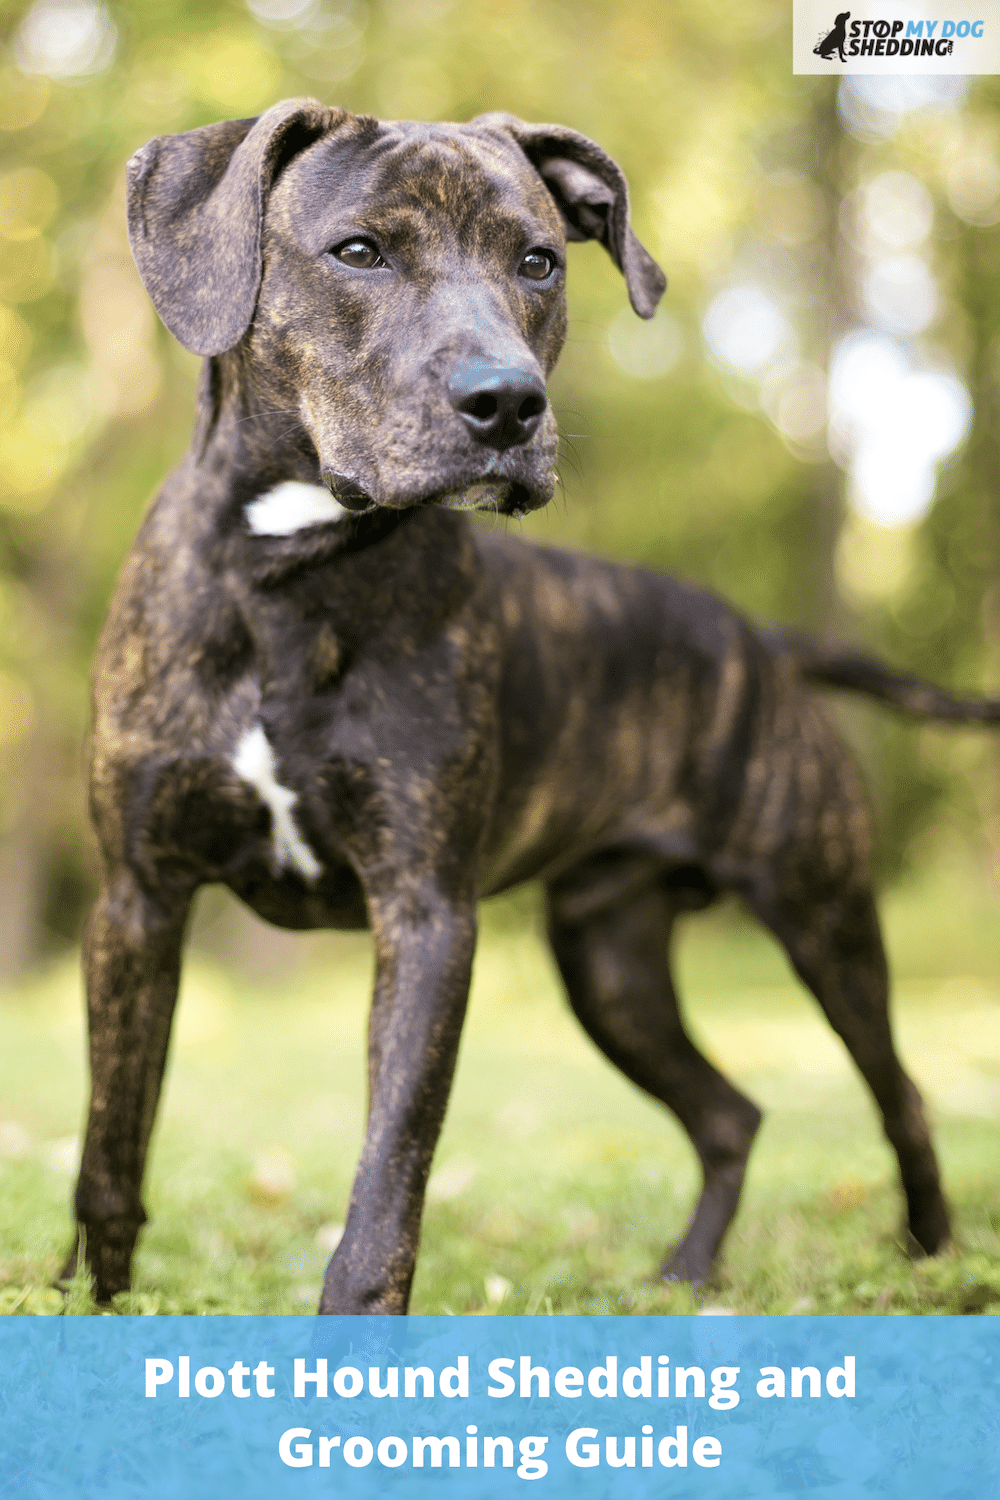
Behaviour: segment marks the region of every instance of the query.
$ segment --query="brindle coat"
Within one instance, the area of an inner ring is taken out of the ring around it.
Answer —
[[[636,312],[651,317],[665,280],[629,230],[627,188],[616,164],[575,131],[488,114],[468,125],[386,123],[294,100],[261,115],[151,142],[130,163],[129,225],[138,266],[165,324],[205,361],[194,446],[156,499],[125,567],[100,644],[95,675],[92,802],[101,855],[101,889],[86,936],[93,1097],[75,1205],[100,1301],[129,1286],[146,1152],[161,1083],[190,901],[200,884],[223,881],[262,917],[288,928],[373,928],[377,964],[370,1028],[370,1113],[344,1236],[325,1274],[322,1313],[405,1312],[413,1273],[425,1185],[447,1100],[466,1003],[479,898],[533,877],[546,882],[551,940],[575,1011],[595,1041],[629,1077],[673,1110],[690,1134],[705,1174],[696,1215],[664,1274],[704,1279],[734,1213],[760,1113],[696,1049],[682,1026],[667,961],[676,914],[733,891],[777,934],[870,1084],[898,1157],[915,1244],[932,1253],[948,1239],[948,1219],[919,1096],[896,1059],[888,1023],[886,970],[870,888],[868,819],[855,771],[800,677],[848,670],[780,637],[769,643],[720,599],[669,577],[531,546],[471,525],[459,511],[483,505],[511,515],[543,505],[553,494],[557,431],[543,388],[565,336],[565,238],[599,238],[622,270]],[[903,701],[909,688],[885,676],[860,685]]]

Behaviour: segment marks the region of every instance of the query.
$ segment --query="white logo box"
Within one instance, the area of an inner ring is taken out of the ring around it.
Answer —
[[[861,0],[849,8],[845,0],[793,0],[793,73],[815,75],[958,74],[1000,74],[1000,0],[874,0]],[[827,56],[818,55],[814,49],[823,43]],[[844,61],[839,57],[842,42]]]

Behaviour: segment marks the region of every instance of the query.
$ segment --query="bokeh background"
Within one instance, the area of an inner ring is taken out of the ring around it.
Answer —
[[[615,269],[596,245],[570,247],[570,338],[551,390],[565,436],[558,500],[522,524],[524,534],[689,574],[758,615],[852,641],[962,691],[1000,690],[1000,282],[1000,84],[997,80],[792,77],[789,0],[116,0],[0,0],[0,1312],[62,1311],[52,1280],[71,1237],[69,1202],[87,1086],[76,946],[95,877],[83,795],[89,659],[115,577],[149,497],[189,441],[196,364],[158,325],[130,259],[125,232],[124,162],[149,137],[260,111],[281,97],[304,94],[387,117],[466,118],[492,108],[571,125],[600,141],[629,175],[637,232],[670,274],[670,292],[652,323],[634,318]],[[859,1081],[774,947],[732,909],[697,920],[681,945],[680,976],[700,1044],[768,1111],[718,1298],[743,1312],[1000,1311],[1000,1216],[994,1207],[1000,1128],[1000,755],[994,734],[914,725],[862,704],[831,704],[862,762],[874,807],[902,1050],[931,1104],[959,1232],[956,1256],[914,1267],[903,1257],[894,1169]],[[340,1234],[363,1125],[364,1026],[371,964],[367,937],[282,935],[209,890],[198,910],[148,1193],[153,1222],[143,1238],[131,1311],[298,1311],[314,1304],[324,1263]],[[647,1280],[685,1219],[697,1179],[689,1145],[669,1119],[606,1065],[567,1016],[530,893],[487,906],[457,1084],[432,1178],[414,1306],[417,1311],[692,1311],[703,1294]]]
[[[131,262],[124,229],[124,161],[148,137],[259,111],[282,96],[305,94],[388,117],[467,118],[487,108],[567,123],[593,136],[623,164],[632,185],[637,230],[671,276],[668,298],[650,325],[633,318],[614,270],[594,245],[571,250],[571,329],[553,395],[566,433],[560,498],[524,532],[683,572],[721,590],[752,613],[857,641],[952,686],[974,690],[1000,685],[999,499],[1000,89],[996,79],[831,79],[791,76],[788,0],[577,0],[197,0],[38,0],[30,7],[5,1],[0,72],[0,967],[10,976],[77,939],[94,880],[82,785],[89,657],[116,572],[152,490],[187,445],[196,361],[173,343],[152,312]],[[878,819],[880,870],[889,879],[955,844],[992,871],[1000,848],[994,743],[986,736],[919,728],[848,708],[845,724],[863,759]]]

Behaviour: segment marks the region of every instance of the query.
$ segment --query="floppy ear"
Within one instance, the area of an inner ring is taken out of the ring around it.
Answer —
[[[573,130],[555,125],[532,125],[508,114],[494,113],[480,116],[475,123],[504,130],[515,140],[538,171],[561,211],[569,240],[596,239],[602,243],[625,278],[633,308],[642,317],[651,319],[667,285],[664,273],[634,235],[630,227],[628,186],[620,168],[595,142]]]
[[[278,171],[288,160],[348,116],[346,112],[308,99],[281,102],[256,118],[225,122],[177,135],[153,139],[128,162],[128,227],[131,246],[142,279],[163,322],[183,346],[197,354],[214,356],[231,348],[243,337],[253,317],[261,280],[261,228],[266,199]]]

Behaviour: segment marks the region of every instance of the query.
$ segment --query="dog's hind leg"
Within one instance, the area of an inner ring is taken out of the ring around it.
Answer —
[[[933,1255],[949,1240],[949,1216],[940,1185],[938,1166],[918,1091],[903,1069],[893,1044],[888,1007],[888,973],[874,898],[867,886],[857,882],[841,893],[815,894],[815,878],[823,863],[819,857],[808,877],[799,866],[797,879],[788,879],[789,865],[779,891],[759,891],[749,899],[752,906],[781,941],[799,975],[816,996],[834,1029],[841,1037],[867,1083],[882,1114],[886,1136],[896,1153],[908,1208],[908,1223],[915,1249]]]
[[[76,1196],[77,1219],[85,1239],[86,1258],[93,1274],[95,1298],[102,1304],[130,1286],[132,1253],[146,1216],[141,1203],[141,1187],[147,1150],[159,1096],[179,978],[181,945],[192,892],[188,889],[152,896],[129,871],[121,871],[103,887],[91,915],[85,942],[92,1089],[89,1117]],[[72,1253],[62,1275],[73,1275],[77,1252]]]
[[[684,1240],[665,1264],[661,1273],[691,1282],[709,1276],[718,1247],[736,1212],[750,1149],[762,1116],[754,1104],[727,1082],[697,1049],[684,1029],[669,969],[669,943],[681,902],[654,874],[638,888],[623,866],[609,883],[607,869],[595,865],[558,880],[549,891],[549,937],[574,1011],[596,1044],[635,1083],[670,1108],[687,1131],[700,1159],[705,1184]]]

